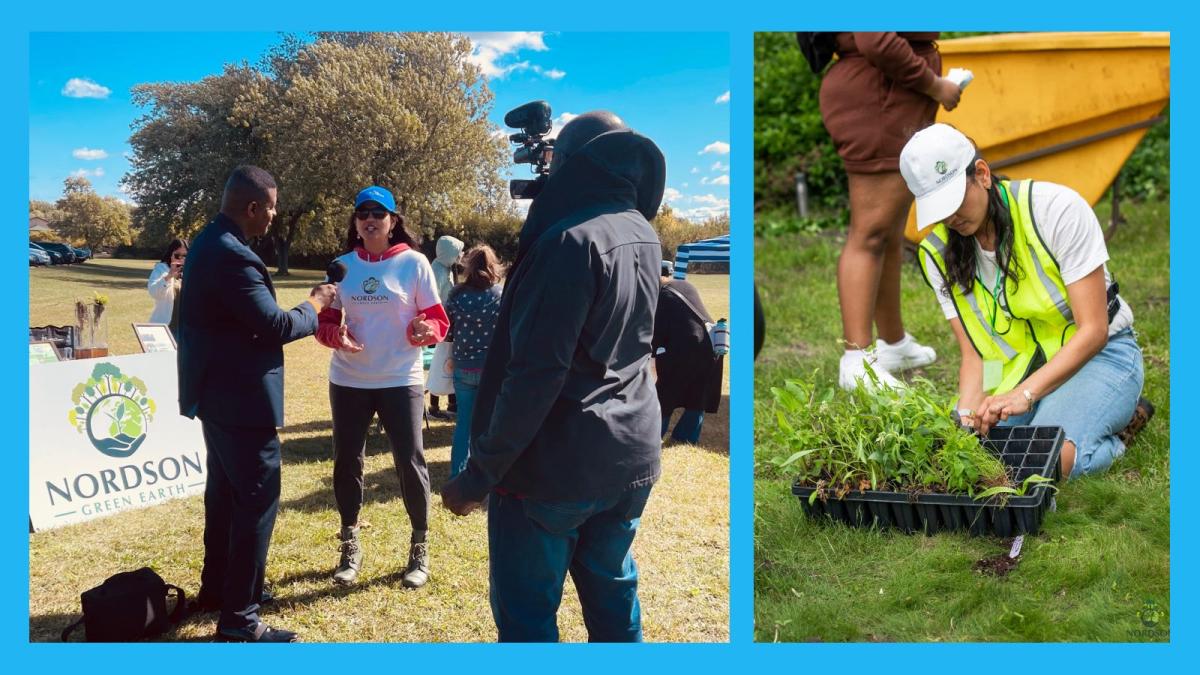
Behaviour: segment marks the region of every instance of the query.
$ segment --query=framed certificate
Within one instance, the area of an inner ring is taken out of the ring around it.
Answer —
[[[47,363],[55,363],[61,361],[61,356],[57,348],[54,343],[48,340],[29,342],[29,365]]]
[[[164,351],[177,351],[177,347],[173,336],[167,324],[133,323],[132,326],[141,347],[143,353],[148,353]]]

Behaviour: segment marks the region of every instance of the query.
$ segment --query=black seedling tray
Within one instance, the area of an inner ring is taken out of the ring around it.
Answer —
[[[952,530],[967,530],[973,535],[992,535],[1003,537],[1038,533],[1045,513],[1051,508],[1053,492],[1047,484],[1036,485],[1025,496],[995,496],[985,500],[978,500],[966,495],[928,493],[918,494],[884,491],[853,491],[839,499],[827,494],[827,499],[819,496],[810,505],[809,500],[816,488],[793,483],[792,493],[799,498],[804,511],[810,518],[829,517],[855,527],[898,528],[907,533],[923,532],[929,534]],[[1014,482],[1018,485],[1028,477],[1036,474],[1053,478],[1057,483],[1061,478],[1059,458],[1065,437],[1060,427],[1013,426],[993,428],[982,442],[985,447],[999,456],[1005,465],[1014,469]]]

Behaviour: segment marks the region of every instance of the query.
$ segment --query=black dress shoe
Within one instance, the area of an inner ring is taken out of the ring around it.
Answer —
[[[215,612],[221,610],[221,599],[216,597],[208,596],[201,596],[188,603],[188,614],[199,614]],[[275,598],[270,591],[263,589],[259,602],[260,606],[267,605],[274,602]]]
[[[216,636],[216,642],[245,642],[276,643],[299,642],[297,632],[272,628],[261,622],[250,628],[240,629],[218,629]]]

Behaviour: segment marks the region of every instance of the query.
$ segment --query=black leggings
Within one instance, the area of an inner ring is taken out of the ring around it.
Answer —
[[[430,499],[430,482],[424,454],[421,427],[424,409],[424,389],[422,385],[375,389],[344,387],[330,383],[330,398],[332,413],[334,449],[334,492],[343,527],[356,525],[363,503],[366,436],[373,417],[377,412],[391,443],[396,472],[399,477],[402,498],[414,532],[427,530]]]

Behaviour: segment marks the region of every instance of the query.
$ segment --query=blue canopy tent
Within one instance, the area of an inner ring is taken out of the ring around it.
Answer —
[[[690,262],[723,262],[728,263],[730,259],[730,236],[726,234],[721,236],[680,245],[677,250],[674,265],[674,279],[685,279],[687,275],[687,268]]]

